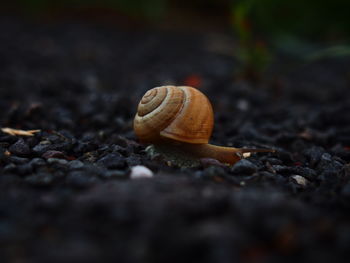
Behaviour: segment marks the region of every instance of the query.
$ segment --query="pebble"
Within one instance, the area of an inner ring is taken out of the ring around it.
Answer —
[[[123,147],[119,145],[114,145],[113,150],[113,152],[117,152],[123,155],[127,155],[128,153],[128,151]]]
[[[9,150],[12,154],[20,156],[26,156],[30,155],[31,151],[30,147],[28,145],[23,139],[19,139],[16,143],[12,144],[9,148]]]
[[[129,166],[130,167],[140,165],[141,161],[141,158],[139,156],[132,154],[132,155],[126,158],[126,161]]]
[[[87,174],[86,172],[82,171],[73,171],[69,173],[66,178],[66,183],[71,186],[79,189],[88,187],[97,182],[97,178],[93,176]]]
[[[15,164],[24,164],[28,162],[29,160],[30,159],[26,158],[15,156],[9,156],[9,161]]]
[[[74,152],[77,153],[88,152],[96,150],[98,147],[97,145],[91,142],[78,142],[78,145],[74,148]]]
[[[112,154],[108,154],[97,161],[97,163],[109,169],[116,169],[125,167],[126,163],[125,164],[125,159],[121,154],[117,153],[110,153]]]
[[[317,178],[318,175],[316,171],[308,167],[297,166],[292,169],[294,173],[295,173],[304,177],[305,177],[310,180]]]
[[[41,155],[48,151],[51,147],[51,143],[48,141],[44,141],[38,144],[32,149],[34,153]],[[49,142],[47,143],[42,143],[44,142]]]
[[[148,168],[144,166],[140,165],[135,166],[131,167],[131,171],[130,176],[131,179],[146,178],[152,178],[154,175],[152,171]]]
[[[46,152],[41,156],[46,159],[55,158],[59,158],[64,159],[66,157],[64,153],[60,151],[50,150]]]
[[[38,173],[36,174],[35,174],[25,177],[25,182],[31,185],[40,186],[48,186],[52,184],[54,179],[53,175],[49,173]]]
[[[304,187],[306,187],[308,183],[308,180],[305,178],[299,175],[294,175],[290,177],[298,184]]]
[[[31,160],[30,163],[33,167],[38,167],[42,166],[46,164],[45,160],[41,158],[35,158]]]
[[[67,165],[68,163],[68,161],[64,159],[54,158],[50,158],[46,161],[50,164],[56,164]]]
[[[304,151],[304,154],[307,158],[309,162],[311,167],[314,167],[319,161],[321,157],[325,151],[324,148],[316,146],[311,147],[311,148]]]
[[[68,165],[69,169],[79,169],[84,167],[84,163],[78,160],[72,160],[74,161],[70,161]]]
[[[109,179],[112,178],[126,178],[128,173],[128,170],[109,170],[105,171],[105,172],[101,174],[101,178]]]
[[[10,172],[15,171],[15,170],[17,166],[13,163],[11,163],[7,165],[3,168],[4,173],[5,172]]]
[[[247,175],[255,173],[257,171],[258,167],[253,163],[248,160],[244,159],[243,159],[235,163],[231,168],[231,172],[235,174],[245,174]]]
[[[205,178],[221,177],[225,176],[226,173],[224,168],[220,166],[209,166],[203,170],[202,176]]]
[[[200,160],[200,164],[205,168],[213,165],[216,166],[223,166],[223,167],[226,165],[217,160],[212,158],[201,158]]]

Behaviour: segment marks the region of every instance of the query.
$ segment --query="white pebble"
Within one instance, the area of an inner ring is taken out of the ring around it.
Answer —
[[[145,178],[152,178],[154,174],[153,173],[150,169],[146,167],[141,165],[137,165],[132,167],[131,170],[130,178],[132,179]]]
[[[249,102],[247,100],[241,99],[237,101],[236,105],[239,110],[243,111],[247,111],[249,108]]]
[[[296,183],[305,187],[307,185],[308,181],[307,179],[299,175],[295,175],[291,177],[295,180]]]

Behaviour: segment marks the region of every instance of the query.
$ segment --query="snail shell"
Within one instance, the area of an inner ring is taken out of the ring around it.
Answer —
[[[134,130],[139,139],[144,142],[155,142],[165,138],[172,139],[176,141],[185,142],[195,144],[204,144],[208,143],[212,133],[214,121],[214,116],[211,104],[205,95],[198,90],[194,88],[186,86],[160,86],[152,89],[146,92],[139,103],[137,113],[134,120]]]

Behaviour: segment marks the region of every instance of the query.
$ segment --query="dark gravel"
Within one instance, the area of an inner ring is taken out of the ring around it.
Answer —
[[[254,84],[231,77],[237,65],[234,59],[212,51],[210,35],[189,34],[152,31],[123,30],[115,27],[61,23],[46,25],[0,18],[0,126],[22,129],[42,129],[33,137],[16,137],[0,132],[0,262],[192,262],[349,262],[350,225],[350,117],[349,60],[342,58],[325,60],[299,65],[288,59],[281,60],[260,83]],[[202,160],[201,167],[184,169],[167,165],[160,156],[151,160],[133,135],[132,122],[138,101],[147,89],[164,84],[189,84],[195,81],[212,102],[215,112],[215,126],[212,142],[224,145],[277,148],[277,153],[256,154],[230,167],[223,166],[212,160]],[[136,165],[144,165],[154,172],[153,178],[130,180],[130,169]]]

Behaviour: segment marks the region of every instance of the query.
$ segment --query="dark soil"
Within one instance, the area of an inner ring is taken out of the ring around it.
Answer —
[[[46,25],[0,19],[0,126],[27,130],[42,129],[33,137],[15,137],[0,132],[0,262],[203,262],[349,262],[350,226],[350,114],[349,60],[343,58],[320,61],[296,66],[287,59],[283,60],[257,84],[233,78],[233,72],[238,66],[234,59],[211,51],[207,35],[128,30],[111,27],[71,23]],[[197,168],[185,169],[168,165],[160,158],[151,161],[133,134],[132,122],[139,99],[148,88],[168,84],[196,84],[212,101],[215,113],[215,126],[212,142],[223,145],[276,148],[276,153],[255,154],[231,167],[221,166],[209,161]],[[130,167],[143,164],[154,172],[154,178],[130,179]]]

